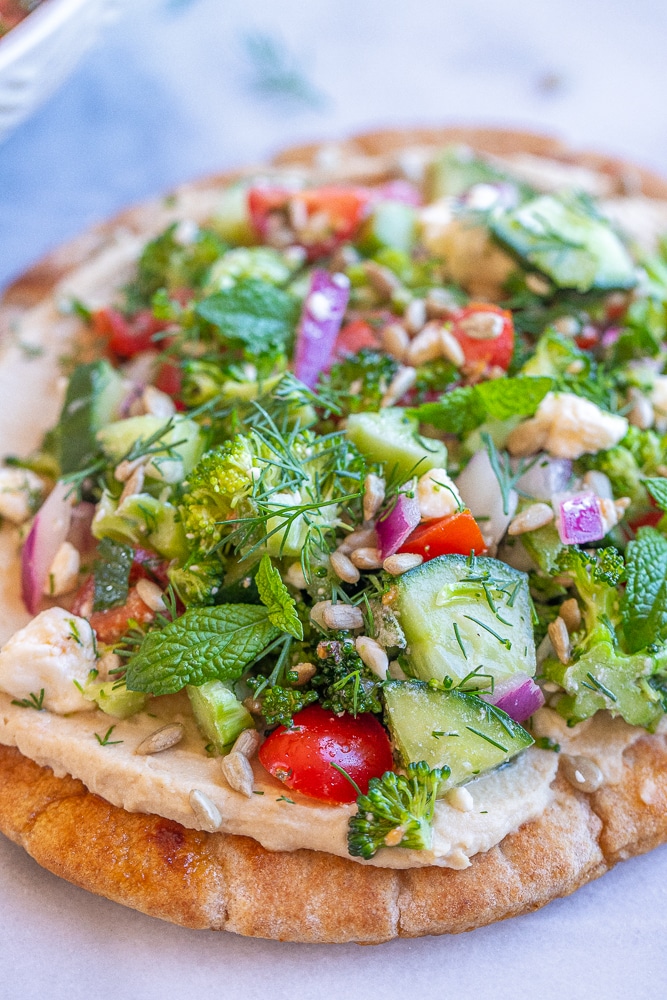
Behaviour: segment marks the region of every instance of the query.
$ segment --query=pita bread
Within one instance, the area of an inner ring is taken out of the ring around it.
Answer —
[[[574,790],[561,774],[554,783],[554,798],[546,813],[509,836],[462,871],[443,868],[396,870],[368,867],[315,851],[269,852],[249,838],[194,831],[157,816],[126,812],[87,790],[81,782],[37,765],[13,748],[0,745],[0,830],[49,870],[79,886],[146,913],[190,927],[227,930],[244,935],[305,942],[381,942],[397,937],[460,932],[533,910],[603,874],[618,861],[649,850],[667,840],[667,747],[663,735],[643,736],[623,751],[619,779],[588,796]],[[379,181],[392,176],[401,157],[405,168],[419,164],[420,152],[457,140],[498,156],[521,157],[529,170],[532,157],[549,157],[558,165],[586,170],[602,181],[609,205],[616,202],[642,225],[647,240],[665,224],[665,202],[649,202],[645,199],[667,199],[667,184],[654,175],[619,161],[588,154],[573,154],[555,139],[518,132],[455,128],[438,130],[421,129],[372,133],[330,146],[306,146],[280,154],[271,167],[305,172],[313,182],[336,179]],[[7,326],[94,267],[113,275],[115,250],[145,240],[182,214],[203,220],[213,206],[221,185],[241,174],[213,178],[179,190],[173,199],[136,208],[90,231],[45,258],[10,287],[0,308],[0,325]]]

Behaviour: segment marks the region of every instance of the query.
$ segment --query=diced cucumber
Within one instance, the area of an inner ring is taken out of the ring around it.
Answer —
[[[97,431],[114,419],[121,403],[127,394],[127,386],[120,374],[105,360],[79,365],[74,371],[69,382],[65,401],[55,433],[61,474],[67,474],[85,468],[93,460],[97,447],[95,436]]]
[[[120,505],[105,489],[98,504],[91,528],[93,536],[99,539],[108,538],[135,546],[139,545],[150,549],[169,560],[175,559],[184,560],[188,558],[189,550],[181,522],[177,520],[177,509],[170,503],[161,501],[146,493],[131,494]]]
[[[103,712],[115,718],[124,719],[131,717],[144,709],[149,698],[145,693],[127,690],[124,681],[111,681],[103,682],[90,680],[84,686],[82,692],[85,699],[96,703]]]
[[[247,181],[242,181],[225,188],[209,224],[222,238],[233,244],[242,245],[249,245],[256,242],[257,236],[252,225],[248,208],[248,195],[249,185]]]
[[[151,415],[142,415],[111,423],[97,431],[97,438],[107,456],[114,462],[120,462],[137,442],[145,442],[155,439],[151,445],[151,460],[147,467],[147,474],[168,483],[181,482],[190,472],[199,460],[203,450],[203,440],[199,426],[193,421],[177,414],[168,420]]]
[[[373,254],[380,250],[389,248],[406,253],[410,252],[415,242],[417,214],[413,206],[394,201],[386,201],[378,204],[374,209],[371,216],[363,226],[359,240],[359,246],[364,253]]]
[[[384,464],[387,475],[395,474],[401,483],[416,475],[421,475],[430,469],[446,467],[447,450],[443,442],[420,436],[417,418],[406,415],[402,408],[384,408],[378,412],[363,412],[349,415],[347,423],[347,435],[367,459]]]
[[[243,704],[237,699],[232,690],[221,681],[214,680],[197,687],[191,685],[186,688],[196,722],[203,736],[212,743],[218,753],[225,754],[229,752],[234,742],[241,732],[254,726],[252,717]]]
[[[452,145],[444,148],[428,166],[426,173],[426,187],[427,199],[431,201],[448,196],[458,196],[465,193],[474,185],[482,183],[489,184],[505,182],[509,179],[508,174],[475,154],[472,149],[464,145]]]
[[[494,214],[490,221],[491,231],[498,241],[517,256],[524,266],[541,272],[552,280],[557,287],[577,290],[582,293],[594,290],[631,289],[637,282],[636,268],[630,255],[621,240],[608,221],[598,215],[588,203],[575,196],[542,195],[529,201],[515,209]]]
[[[448,765],[452,772],[440,791],[463,783],[506,762],[534,742],[531,736],[508,715],[475,695],[457,690],[438,690],[421,681],[389,681],[383,688],[386,706],[386,718],[393,740],[399,751],[404,765],[423,760],[432,768]]]
[[[458,555],[447,555],[432,559],[397,578],[392,608],[397,613],[407,641],[407,671],[418,679],[442,681],[448,676],[459,682],[472,672],[502,680],[516,673],[534,674],[536,663],[527,575],[497,560],[486,557],[471,558]]]

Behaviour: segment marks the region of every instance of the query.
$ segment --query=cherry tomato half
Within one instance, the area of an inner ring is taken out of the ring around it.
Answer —
[[[332,764],[342,767],[366,794],[371,777],[380,777],[384,772],[393,768],[392,752],[387,734],[378,720],[371,714],[363,714],[356,717],[346,714],[338,716],[314,703],[294,715],[292,729],[281,726],[271,734],[260,748],[259,758],[264,767],[289,788],[316,799],[339,803],[355,801],[357,794],[352,785]]]
[[[399,550],[400,553],[411,553],[422,555],[425,562],[440,555],[454,554],[469,555],[473,552],[478,555],[482,554],[487,550],[479,527],[470,511],[466,509],[443,518],[424,523],[416,528]]]
[[[110,353],[120,358],[130,358],[139,353],[155,347],[154,335],[165,328],[166,324],[155,318],[150,310],[141,310],[131,317],[127,317],[117,310],[110,308],[104,308],[93,313],[92,320],[94,332],[106,339]]]
[[[514,331],[512,313],[494,305],[486,303],[471,303],[456,314],[453,321],[452,332],[462,347],[467,364],[507,369],[512,358],[514,343]]]
[[[338,334],[334,347],[334,354],[338,356],[348,354],[356,354],[364,348],[378,349],[381,345],[378,336],[370,325],[362,320],[353,320],[344,326]]]
[[[339,243],[351,238],[357,230],[365,216],[372,199],[371,191],[361,187],[347,187],[325,186],[311,190],[293,191],[276,188],[251,188],[248,193],[248,208],[252,223],[259,236],[266,237],[268,218],[271,214],[285,210],[289,202],[301,203],[308,219],[321,215],[326,221],[323,233],[305,244],[311,258],[331,252]]]

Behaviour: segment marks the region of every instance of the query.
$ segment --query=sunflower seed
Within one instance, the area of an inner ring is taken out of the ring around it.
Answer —
[[[180,723],[170,723],[158,729],[141,741],[135,750],[135,754],[140,755],[150,755],[161,752],[174,746],[182,740],[185,732],[184,726]]]
[[[352,563],[348,556],[339,550],[337,550],[330,555],[329,560],[334,573],[344,582],[352,584],[357,583],[360,577],[359,569]]]
[[[570,660],[571,650],[569,635],[565,621],[560,616],[548,625],[548,634],[555,652],[559,660],[564,664],[568,664]]]
[[[249,759],[255,755],[261,742],[261,735],[254,729],[250,728],[242,731],[234,743],[232,749],[232,753],[237,753],[241,754]]]
[[[585,793],[591,793],[597,791],[603,783],[604,779],[602,772],[598,765],[585,756],[573,756],[562,753],[560,760],[564,776],[573,787]]]
[[[394,576],[400,575],[417,566],[423,562],[423,556],[411,553],[396,554],[386,558],[383,563],[383,569],[390,574]]]
[[[189,800],[192,810],[201,826],[205,831],[213,833],[219,830],[222,823],[222,816],[218,808],[208,795],[198,789],[192,789],[189,796]]]
[[[351,553],[350,558],[354,565],[360,569],[367,570],[378,569],[382,567],[383,561],[380,556],[379,548],[366,546],[368,547],[360,547],[356,549]]]
[[[364,623],[361,610],[357,607],[345,604],[338,604],[334,605],[329,603],[329,606],[324,609],[323,614],[324,623],[327,628],[334,630],[361,629]]]
[[[367,636],[359,636],[355,641],[356,650],[364,664],[381,680],[386,680],[387,676],[388,664],[389,663],[387,653],[377,641]]]
[[[546,503],[535,503],[527,507],[518,514],[511,522],[508,528],[508,534],[512,536],[516,536],[536,530],[550,523],[554,518],[554,513],[552,507]]]
[[[252,767],[247,757],[241,753],[233,751],[221,760],[221,769],[224,776],[231,788],[249,798],[252,797],[253,791],[254,775]]]

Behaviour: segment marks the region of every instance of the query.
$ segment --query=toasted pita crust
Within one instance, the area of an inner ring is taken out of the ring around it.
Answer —
[[[70,777],[59,778],[12,748],[0,745],[0,830],[21,846],[44,867],[79,886],[146,913],[190,927],[227,930],[244,935],[304,942],[382,942],[397,937],[460,932],[533,910],[599,877],[618,861],[647,851],[667,840],[667,747],[662,736],[644,736],[623,752],[623,779],[588,796],[576,791],[560,776],[556,779],[554,800],[543,816],[505,838],[495,849],[476,857],[465,871],[437,868],[394,870],[375,868],[312,851],[270,852],[248,838],[194,831],[157,816],[125,812],[88,791],[81,782]],[[570,152],[556,139],[519,132],[457,128],[386,131],[366,134],[336,145],[335,156],[324,157],[321,146],[304,146],[279,155],[275,167],[305,169],[312,180],[333,176],[374,181],[391,176],[396,154],[409,145],[433,147],[457,140],[494,154],[530,153],[588,166],[608,175],[620,193],[629,185],[649,197],[667,198],[667,184],[658,177],[618,160]],[[150,238],[174,215],[164,201],[133,209],[93,229],[48,256],[9,287],[0,310],[0,327],[50,294],[60,281],[112,245],[120,230]],[[192,197],[199,205],[222,184],[242,175],[234,174],[210,179],[177,192],[179,209]]]

